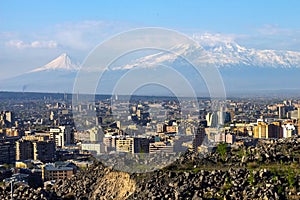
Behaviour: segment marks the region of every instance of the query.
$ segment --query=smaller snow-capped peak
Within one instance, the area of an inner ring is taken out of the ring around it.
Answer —
[[[51,61],[47,64],[41,67],[35,69],[29,72],[51,71],[54,70],[60,70],[75,71],[79,69],[79,66],[73,63],[72,62],[69,56],[65,53],[62,54],[53,60]]]

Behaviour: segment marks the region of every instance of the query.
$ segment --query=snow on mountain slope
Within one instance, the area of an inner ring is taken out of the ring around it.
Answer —
[[[199,45],[182,44],[174,47],[168,52],[163,52],[155,53],[133,60],[126,64],[120,64],[112,68],[114,70],[127,70],[136,67],[148,68],[151,67],[156,67],[162,64],[166,64],[170,66],[176,65],[179,66],[184,65],[185,61],[182,59],[187,57],[194,62],[201,62],[213,64],[220,68],[234,68],[243,66],[254,67],[292,68],[300,68],[300,52],[271,50],[261,50],[244,47],[236,43],[233,39],[206,33],[208,34],[197,35],[193,35],[193,38]],[[76,71],[79,69],[79,65],[73,64],[67,53],[65,53],[43,66],[35,69],[29,72],[35,72],[59,70],[68,71]]]
[[[182,44],[174,47],[168,51],[152,51],[124,60],[120,59],[120,62],[112,65],[110,70],[103,76],[103,83],[99,84],[101,92],[107,94],[112,91],[115,85],[129,69],[138,68],[153,68],[162,65],[173,67],[190,80],[193,87],[200,89],[199,83],[202,83],[192,67],[187,65],[186,61],[180,58],[188,57],[193,62],[213,63],[219,68],[227,91],[240,91],[244,92],[246,89],[257,92],[257,88],[268,90],[279,89],[298,89],[300,72],[300,52],[269,50],[261,50],[243,47],[230,38],[222,38],[207,34],[207,35],[198,36],[194,38],[198,45]],[[7,79],[0,82],[0,90],[13,91],[35,91],[72,92],[76,76],[79,69],[79,65],[75,65],[66,54],[62,54],[54,60],[43,66],[26,73],[13,78]],[[150,72],[159,76],[164,75],[161,70],[150,70]],[[272,77],[280,77],[280,81],[276,78]],[[142,76],[136,78],[144,78]]]
[[[267,50],[263,50],[247,49],[242,47],[235,43],[228,43],[224,45],[208,48],[204,48],[207,50],[208,56],[212,58],[213,62],[218,66],[225,66],[242,65],[258,67],[268,67],[283,68],[300,67],[300,52],[285,51]]]
[[[128,64],[119,66],[112,68],[112,70],[126,70],[134,68],[134,67],[147,68],[157,67],[160,64],[177,64],[184,61],[180,58],[188,58],[194,61],[200,61],[201,58],[206,60],[206,62],[209,62],[209,59],[204,52],[202,47],[198,45],[196,46],[188,44],[182,44],[177,46],[176,46],[171,49],[168,51],[164,51],[157,53],[145,56],[138,59],[134,60]]]
[[[41,67],[35,69],[29,72],[38,72],[45,71],[60,70],[75,71],[79,69],[78,65],[72,63],[71,59],[69,57],[66,53],[64,53],[62,54],[53,60],[51,61],[47,64]]]
[[[114,70],[126,69],[130,69],[134,67],[154,67],[163,64],[178,64],[180,56],[189,58],[196,62],[203,62],[215,64],[218,68],[228,68],[244,66],[255,67],[291,68],[300,68],[300,52],[271,50],[259,50],[251,48],[247,48],[239,45],[233,40],[229,38],[222,38],[209,34],[205,34],[203,35],[193,36],[193,39],[198,42],[199,46],[189,45],[183,44],[170,49],[170,52],[160,52],[137,59],[128,64],[114,68]]]

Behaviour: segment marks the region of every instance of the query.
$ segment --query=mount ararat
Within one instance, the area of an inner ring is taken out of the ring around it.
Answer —
[[[108,88],[130,69],[147,67],[149,68],[158,69],[160,64],[170,66],[183,74],[186,78],[190,80],[192,86],[196,89],[199,85],[199,81],[195,80],[200,78],[194,76],[194,71],[185,63],[183,58],[187,56],[196,60],[201,60],[201,62],[213,64],[218,68],[223,80],[227,94],[250,93],[263,93],[266,91],[272,91],[277,93],[286,92],[300,92],[300,53],[300,52],[277,50],[261,50],[243,47],[233,41],[215,39],[207,35],[201,35],[193,38],[199,42],[199,46],[185,45],[185,44],[174,47],[168,52],[155,52],[130,61],[126,63],[120,63],[109,70],[107,77],[103,79],[103,84],[106,89],[102,90],[108,92],[112,90]],[[24,74],[8,79],[0,81],[0,90],[5,91],[23,91],[46,92],[73,92],[73,87],[77,72],[80,68],[80,65],[74,63],[66,53],[64,53],[47,64],[32,70]],[[152,73],[159,73],[156,69]],[[149,95],[156,95],[154,93]]]

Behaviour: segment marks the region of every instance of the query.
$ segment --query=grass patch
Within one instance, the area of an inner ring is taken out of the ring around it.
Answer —
[[[248,179],[248,183],[251,185],[255,184],[254,183],[254,177],[253,170],[250,170],[250,173]]]

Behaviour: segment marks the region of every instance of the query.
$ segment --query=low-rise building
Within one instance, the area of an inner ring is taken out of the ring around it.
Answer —
[[[86,150],[90,152],[92,153],[90,154],[97,155],[107,152],[105,150],[105,147],[103,143],[82,143],[81,146],[82,150]]]
[[[54,165],[56,164],[50,163],[52,164],[47,164],[42,167],[42,178],[44,181],[55,180],[63,179],[67,178],[71,178],[74,173],[74,169],[72,167],[58,166]]]
[[[158,153],[162,152],[167,153],[173,153],[174,151],[174,146],[169,143],[170,144],[168,144],[164,142],[153,142],[155,143],[150,143],[149,146],[149,153]]]
[[[149,153],[149,140],[146,138],[139,138],[135,137],[133,138],[128,138],[118,139],[116,142],[116,151],[119,152],[139,153]]]

